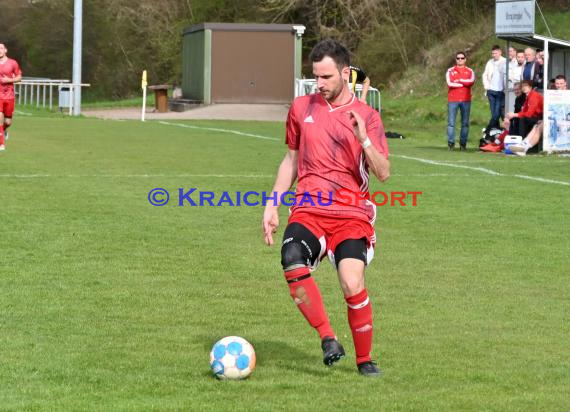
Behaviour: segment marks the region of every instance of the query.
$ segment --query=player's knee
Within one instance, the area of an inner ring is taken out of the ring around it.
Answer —
[[[341,279],[341,288],[345,296],[353,296],[361,292],[365,287],[364,276],[351,276],[349,277],[345,277]]]
[[[285,271],[290,271],[302,267],[308,266],[308,253],[306,249],[302,244],[294,240],[286,243],[282,246],[281,253],[281,263]]]
[[[334,256],[339,275],[341,287],[345,296],[352,296],[361,292],[364,288],[364,267],[367,263],[367,257],[366,242],[364,238],[359,239],[349,239],[342,242],[337,246]]]
[[[357,259],[363,261],[366,266],[367,262],[367,253],[365,237],[360,239],[349,239],[345,240],[338,245],[334,253],[335,262],[338,269],[340,263],[342,259],[348,258]]]

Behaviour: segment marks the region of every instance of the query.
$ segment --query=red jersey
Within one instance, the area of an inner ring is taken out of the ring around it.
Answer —
[[[454,66],[447,70],[446,75],[446,80],[448,88],[448,102],[471,102],[471,88],[475,81],[475,74],[471,68]]]
[[[539,118],[543,116],[543,110],[544,100],[542,95],[535,90],[531,90],[527,96],[521,110],[518,114],[518,118]]]
[[[8,58],[4,63],[0,63],[0,78],[6,77],[10,78],[14,78],[21,75],[21,71],[19,65],[15,60]],[[14,88],[14,84],[10,83],[4,84],[0,83],[0,100],[11,100],[15,98]]]
[[[356,111],[365,121],[367,134],[375,148],[387,158],[388,148],[383,125],[379,113],[369,106],[358,101],[354,96],[348,104],[336,107],[331,106],[319,93],[296,98],[289,111],[286,129],[286,142],[290,149],[298,151],[298,179],[294,205],[290,210],[347,218],[356,218],[373,223],[375,216],[375,206],[369,201],[361,199],[356,202],[348,202],[338,197],[338,191],[342,189],[353,192],[368,192],[369,171],[362,146],[354,135],[352,125],[347,112]]]

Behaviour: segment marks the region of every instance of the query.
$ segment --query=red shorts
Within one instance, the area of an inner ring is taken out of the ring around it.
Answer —
[[[376,239],[374,228],[370,223],[359,219],[349,218],[345,219],[303,212],[294,212],[289,218],[288,223],[290,224],[295,222],[301,224],[314,234],[321,243],[321,247],[326,251],[330,261],[336,267],[334,256],[335,248],[346,239],[358,239],[365,238],[367,246],[367,264],[369,264],[373,258]]]
[[[13,115],[15,104],[15,99],[0,99],[0,113],[4,113],[4,117],[11,118]]]

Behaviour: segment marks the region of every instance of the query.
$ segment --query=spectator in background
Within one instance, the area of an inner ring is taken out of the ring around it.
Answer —
[[[524,156],[530,151],[534,148],[538,148],[539,143],[542,141],[543,129],[543,121],[539,120],[533,127],[525,138],[522,143],[518,144],[513,144],[509,145],[509,150],[515,154],[520,156]]]
[[[524,52],[521,50],[515,50],[515,58],[509,61],[509,79],[508,84],[509,102],[509,106],[506,111],[509,112],[516,111],[518,110],[514,110],[514,104],[517,96],[521,94],[515,94],[514,90],[515,84],[519,83],[522,79],[522,73],[525,62]],[[514,48],[510,47],[509,52]]]
[[[523,69],[522,79],[532,81],[534,77],[535,66],[536,54],[535,50],[531,48],[527,48],[524,50],[525,62]]]
[[[534,70],[533,83],[535,88],[539,93],[544,94],[544,51],[539,51],[536,56]]]
[[[526,136],[532,128],[543,116],[543,96],[533,89],[533,85],[531,81],[523,80],[521,83],[522,92],[526,95],[526,99],[521,111],[517,113],[512,112],[507,114],[506,118],[510,121],[515,118],[519,119],[517,126],[511,125],[511,129],[510,134],[522,136]]]
[[[361,95],[359,99],[362,103],[367,104],[367,98],[366,100],[367,95],[370,85],[370,80],[362,69],[354,66],[349,67],[350,70],[349,81],[348,80],[349,85],[349,89],[356,95],[356,83],[362,83],[362,90]]]
[[[521,81],[522,79],[522,73],[526,59],[525,58],[524,50],[520,49],[517,50],[516,59],[516,64],[520,67],[521,77]]]
[[[543,135],[544,125],[542,119],[537,122],[526,136],[522,143],[509,145],[509,150],[510,150],[517,155],[524,156],[535,148],[538,149],[538,147]],[[503,148],[503,142],[506,132],[498,138],[498,143],[493,143],[481,148],[482,151],[491,152],[500,152]],[[555,144],[558,132],[558,125],[554,116],[550,118],[550,140],[552,144]],[[555,79],[557,90],[567,90],[567,85],[565,75],[558,75]],[[505,119],[505,128],[509,128],[509,115],[507,115],[507,119]],[[510,121],[515,121],[518,119],[514,117]]]
[[[513,85],[523,80],[522,75],[525,62],[525,58],[524,51],[520,50],[517,50],[515,59],[509,62],[509,87],[511,90]]]
[[[526,95],[522,92],[521,83],[519,82],[520,83],[515,83],[514,88],[515,101],[514,102],[514,112],[517,113],[521,111],[523,106],[526,99]]]
[[[557,75],[554,81],[556,91],[557,90],[568,90],[567,87],[567,81],[565,76],[563,75]]]
[[[510,132],[511,124],[513,128],[518,128],[518,118],[513,118],[510,120],[506,118],[503,123],[503,132],[499,136],[495,137],[494,141],[485,145],[480,147],[480,150],[486,152],[502,152],[504,148],[504,139]],[[514,100],[514,112],[516,113],[520,112],[525,101],[526,97],[522,91],[520,83],[514,83],[514,94],[516,97]]]
[[[516,59],[517,49],[511,46],[510,48],[509,46],[508,52],[509,64],[513,64],[516,63]]]
[[[491,114],[491,118],[485,130],[488,131],[492,128],[499,128],[499,120],[502,116],[502,109],[504,106],[505,95],[504,90],[505,90],[506,60],[502,55],[502,49],[497,45],[493,45],[491,52],[492,58],[487,62],[483,76],[483,82],[489,102]]]
[[[448,69],[446,73],[446,80],[448,88],[448,125],[447,130],[448,146],[449,150],[454,150],[455,146],[455,125],[458,108],[462,114],[461,115],[460,150],[466,150],[466,146],[468,138],[471,101],[471,88],[475,81],[475,75],[472,69],[466,67],[466,54],[463,52],[457,52],[455,57],[456,65]]]
[[[555,79],[553,78],[549,80],[548,89],[549,90],[554,90],[556,88],[555,85]]]
[[[522,92],[521,83],[516,83],[514,86],[514,94],[515,98],[514,100],[513,109],[514,113],[519,113],[522,109],[523,106],[526,99],[526,95]],[[519,122],[518,118],[513,117],[511,120],[510,118],[507,126],[503,126],[507,129],[512,130],[518,130]]]

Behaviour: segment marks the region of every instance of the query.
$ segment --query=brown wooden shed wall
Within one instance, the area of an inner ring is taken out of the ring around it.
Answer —
[[[228,31],[218,31],[212,30],[211,89],[212,103],[288,103],[293,99],[295,43],[295,35],[290,32]]]

